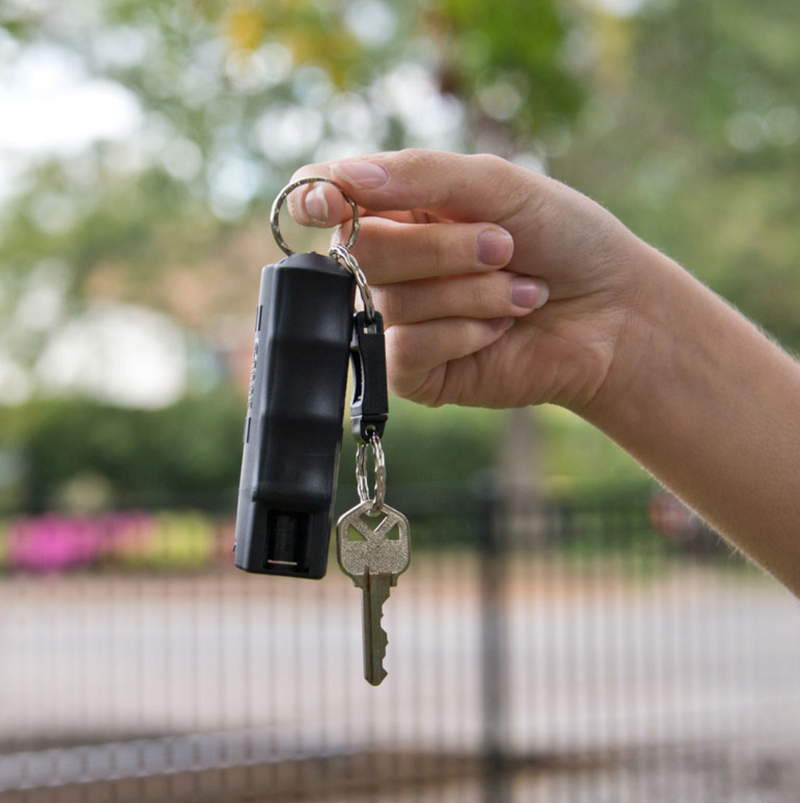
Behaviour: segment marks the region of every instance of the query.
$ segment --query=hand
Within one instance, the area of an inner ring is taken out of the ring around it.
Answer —
[[[405,150],[304,167],[292,178],[317,175],[335,179],[363,210],[359,237],[353,250],[371,284],[377,308],[385,315],[390,390],[399,395],[430,406],[452,403],[471,406],[508,407],[551,402],[579,411],[590,403],[608,375],[636,297],[638,253],[646,247],[606,210],[577,192],[553,180],[491,155],[468,156],[420,150]],[[305,225],[331,226],[348,220],[351,210],[335,187],[321,183],[300,189],[287,202],[294,219]]]
[[[600,206],[562,184],[497,158],[410,150],[303,168],[296,176],[320,175],[337,180],[364,210],[361,233],[354,250],[373,287],[378,308],[385,313],[390,387],[398,394],[431,406],[449,403],[496,407],[552,402],[568,407],[607,433],[718,530],[800,595],[799,485],[800,481],[800,366],[731,307],[674,262],[642,242]],[[300,223],[329,226],[346,220],[349,208],[334,187],[322,184],[289,197],[290,210]]]

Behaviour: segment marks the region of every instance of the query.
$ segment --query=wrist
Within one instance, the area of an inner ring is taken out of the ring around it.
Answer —
[[[638,417],[638,397],[641,392],[648,393],[652,379],[648,374],[657,359],[656,352],[675,347],[669,329],[682,329],[686,322],[679,321],[687,312],[687,303],[680,296],[691,292],[686,283],[703,287],[672,260],[637,238],[628,253],[624,280],[625,286],[618,289],[618,303],[617,323],[611,354],[604,377],[589,400],[580,407],[571,411],[603,430],[614,429],[616,420]]]

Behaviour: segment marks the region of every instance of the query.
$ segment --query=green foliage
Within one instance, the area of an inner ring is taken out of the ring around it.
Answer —
[[[80,309],[96,272],[114,270],[132,301],[172,270],[211,260],[223,267],[243,258],[229,243],[248,223],[263,232],[268,203],[293,170],[332,144],[344,155],[356,148],[397,148],[420,143],[409,119],[385,103],[387,80],[404,64],[421,68],[466,111],[462,148],[491,148],[508,156],[524,150],[552,154],[542,145],[555,130],[562,137],[561,156],[548,162],[552,173],[605,204],[636,232],[676,258],[792,348],[800,352],[800,321],[794,300],[800,295],[800,227],[797,220],[800,119],[800,7],[795,0],[680,0],[644,3],[641,14],[621,19],[555,0],[384,2],[392,35],[360,34],[351,22],[365,7],[354,0],[319,2],[119,0],[87,5],[74,0],[27,4],[17,1],[0,6],[0,27],[25,48],[44,44],[78,56],[90,76],[117,82],[131,93],[142,110],[141,130],[129,141],[99,143],[85,153],[34,160],[0,219],[1,314],[10,320],[32,268],[55,257],[67,270],[68,315]],[[23,506],[41,509],[59,502],[64,487],[94,475],[109,485],[113,501],[168,499],[199,494],[211,506],[237,484],[243,404],[237,393],[223,388],[156,413],[117,410],[78,400],[38,402],[0,413],[0,448],[24,457]],[[387,442],[391,483],[461,483],[494,461],[502,415],[454,408],[430,412],[394,400]],[[648,486],[638,466],[593,429],[557,410],[542,413],[545,476],[553,493]],[[30,366],[52,330],[34,335],[0,332],[2,353]],[[299,134],[319,123],[318,135],[282,151],[273,135],[281,119],[298,111],[306,116],[294,127]],[[352,497],[352,444],[346,435],[341,474],[342,493]],[[252,307],[249,291],[242,290],[242,310]],[[347,104],[361,110],[357,125]]]
[[[468,483],[478,472],[496,463],[497,442],[503,418],[499,412],[451,406],[435,409],[423,408],[408,401],[391,397],[391,425],[387,426],[385,443],[391,462],[388,468],[394,481],[405,484],[419,483],[447,485]]]
[[[620,449],[606,436],[586,422],[561,408],[549,406],[537,410],[542,431],[543,464],[545,468],[544,488],[549,496],[569,498],[589,495],[599,501],[619,496],[630,501],[633,497],[647,499],[655,486],[649,476],[634,459]]]
[[[87,500],[101,507],[187,507],[230,510],[235,503],[239,473],[245,404],[240,392],[222,386],[211,392],[190,396],[173,406],[153,411],[122,409],[76,399],[42,401],[0,411],[0,450],[17,454],[23,460],[23,477],[17,497],[7,502],[7,509],[39,511]],[[497,430],[502,418],[494,412],[454,408],[448,412],[426,410],[394,398],[392,402],[392,426],[387,430],[386,447],[390,455],[389,470],[393,487],[428,485],[452,487],[467,484],[475,474],[493,462]],[[347,506],[355,499],[353,439],[345,431],[340,466],[340,503]]]
[[[135,285],[152,280],[163,271],[163,259],[173,252],[176,241],[181,243],[182,258],[189,259],[198,249],[198,242],[208,242],[202,226],[216,227],[206,206],[186,195],[185,188],[161,168],[152,168],[125,179],[115,175],[102,154],[95,154],[92,160],[99,178],[88,200],[85,187],[75,185],[64,165],[52,161],[38,167],[32,187],[19,197],[9,213],[0,246],[0,259],[8,269],[24,273],[30,266],[55,255],[70,268],[70,290],[72,295],[82,296],[84,282],[99,265],[110,264],[125,265],[130,269],[129,280]],[[43,197],[54,197],[71,207],[79,218],[75,226],[48,230],[47,224],[43,230],[40,209]]]
[[[132,93],[142,112],[141,127],[132,141],[100,143],[80,155],[37,159],[0,222],[0,260],[6,269],[6,311],[10,313],[25,284],[9,279],[56,255],[68,274],[69,313],[79,310],[97,273],[115,273],[129,299],[158,297],[147,289],[172,269],[208,261],[208,254],[219,252],[220,269],[231,260],[226,240],[251,218],[263,226],[269,200],[295,167],[314,158],[319,145],[336,140],[345,150],[354,138],[378,148],[418,144],[418,136],[396,107],[386,102],[387,84],[398,68],[417,64],[465,107],[474,120],[482,116],[531,136],[547,119],[569,117],[577,107],[579,92],[560,56],[567,29],[552,0],[488,9],[476,3],[443,1],[424,5],[395,1],[371,4],[388,26],[383,33],[356,24],[369,5],[352,0],[325,4],[308,0],[174,3],[163,0],[114,0],[91,8],[62,25],[76,0],[34,7],[15,6],[0,17],[6,30],[23,42],[55,47],[78,57],[89,75],[114,81]],[[214,500],[237,484],[242,412],[235,393],[219,390],[158,412],[116,410],[79,400],[39,402],[0,414],[9,424],[5,438],[26,460],[24,508],[43,509],[76,497],[101,497],[104,486],[115,505],[134,499],[149,505],[198,493]],[[394,484],[435,483],[442,486],[463,483],[493,460],[500,417],[456,409],[435,413],[394,401],[387,446],[392,452],[390,471]],[[319,135],[287,151],[274,134],[284,116],[300,112],[307,123],[294,123],[297,134],[319,122]],[[30,366],[50,333],[40,333],[36,339],[3,337],[0,347]],[[341,485],[352,493],[352,441],[345,437]],[[354,102],[363,118],[356,128],[341,108]],[[497,90],[512,106],[485,101]],[[472,143],[472,130],[463,131],[464,148]],[[68,214],[52,216],[54,206]]]
[[[443,23],[443,39],[448,43],[441,47],[447,58],[446,88],[455,88],[460,96],[468,99],[470,111],[475,112],[481,93],[488,91],[487,105],[495,110],[494,118],[502,120],[518,133],[530,136],[557,119],[567,120],[575,115],[581,104],[582,90],[574,75],[564,67],[563,50],[568,30],[563,8],[550,0],[515,0],[491,4],[477,0],[441,0],[440,11]],[[490,95],[495,92],[495,104]]]
[[[552,115],[568,116],[576,111],[577,85],[561,64],[560,52],[566,32],[553,0],[489,7],[473,2],[442,0],[427,7],[393,0],[371,5],[382,10],[387,30],[370,32],[354,22],[367,8],[357,2],[318,3],[311,0],[171,3],[160,0],[114,0],[71,15],[79,0],[52,1],[52,7],[13,5],[0,16],[0,26],[26,45],[50,46],[77,58],[90,76],[113,81],[129,91],[142,110],[142,124],[130,142],[101,143],[88,153],[34,161],[17,200],[10,205],[0,228],[0,259],[6,267],[24,270],[44,255],[60,254],[79,278],[112,261],[134,282],[164,269],[199,242],[208,244],[225,233],[228,220],[265,219],[269,200],[297,166],[315,158],[315,151],[326,142],[338,142],[345,151],[354,140],[376,149],[405,147],[419,140],[395,107],[384,100],[388,92],[382,82],[401,65],[420,64],[436,76],[438,62],[442,87],[476,110],[480,91],[500,80],[521,92],[512,115],[518,129],[531,133]],[[70,210],[67,222],[56,226],[47,220],[46,204],[53,201]],[[297,136],[281,139],[277,130],[291,117]],[[357,101],[360,124],[349,120],[343,104]],[[80,294],[82,283],[77,277],[72,289]]]
[[[154,411],[132,410],[105,406],[78,399],[43,401],[0,411],[0,447],[20,453],[24,467],[23,491],[15,506],[22,509],[36,511],[58,506],[62,488],[79,478],[101,478],[109,489],[105,505],[127,507],[186,505],[209,508],[228,507],[232,501],[228,497],[238,482],[244,405],[240,395],[222,387],[216,391],[188,397],[174,406]]]
[[[767,0],[761,3],[680,0],[646,5],[641,19],[629,20],[602,19],[606,40],[619,43],[615,52],[602,53],[592,80],[592,101],[576,128],[573,149],[552,164],[554,174],[603,202],[639,235],[671,255],[773,334],[791,350],[800,350],[800,322],[791,300],[800,295],[800,231],[797,214],[797,177],[800,173],[800,50],[796,45],[800,31],[800,6],[791,0]]]

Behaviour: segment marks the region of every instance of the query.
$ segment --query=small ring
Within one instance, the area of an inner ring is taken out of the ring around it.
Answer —
[[[367,318],[367,322],[371,325],[375,320],[376,310],[367,279],[354,256],[346,247],[340,244],[334,244],[329,251],[329,256],[344,264],[344,267],[351,273],[355,280],[362,298]]]
[[[383,509],[386,489],[386,470],[384,454],[379,435],[375,434],[368,442],[359,444],[357,448],[356,461],[356,474],[359,497],[362,504],[371,502],[372,506],[366,515],[377,515]],[[374,498],[370,494],[367,472],[367,450],[371,446],[373,456],[375,489]]]
[[[337,188],[350,206],[353,213],[353,224],[351,234],[346,246],[349,250],[353,247],[357,238],[360,227],[358,208],[356,203],[339,184],[330,179],[322,177],[303,177],[289,184],[284,188],[275,200],[272,206],[270,222],[273,235],[277,243],[287,256],[291,256],[294,252],[287,245],[280,231],[279,216],[283,203],[290,193],[299,187],[310,183],[321,182],[329,183]]]

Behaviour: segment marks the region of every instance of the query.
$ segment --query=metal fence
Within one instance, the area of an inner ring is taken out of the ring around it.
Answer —
[[[413,560],[385,607],[389,677],[375,689],[362,679],[359,592],[333,567],[322,582],[245,575],[231,566],[232,521],[196,514],[128,514],[89,521],[27,520],[6,526],[0,545],[0,759],[0,801],[87,801],[411,801],[716,803],[796,803],[800,779],[800,607],[794,598],[689,519],[656,533],[660,514],[640,504],[528,502],[493,495],[393,490],[393,501],[412,522]]]

